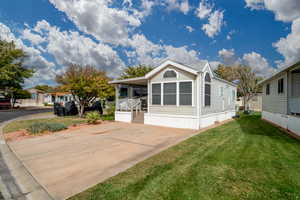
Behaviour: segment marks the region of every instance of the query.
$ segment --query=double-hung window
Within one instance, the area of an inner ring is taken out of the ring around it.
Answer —
[[[177,103],[177,87],[176,82],[171,82],[173,83],[164,83],[163,88],[163,104],[166,105],[176,105]]]
[[[192,105],[192,82],[188,81],[190,82],[179,82],[179,99],[180,105]]]
[[[211,106],[211,79],[209,73],[207,73],[205,77],[205,87],[204,91],[205,89],[204,93],[205,91],[204,105],[207,106]]]
[[[270,84],[267,84],[266,87],[266,95],[270,95]]]
[[[152,84],[152,105],[161,105],[161,84],[159,83],[155,83],[157,84]]]
[[[284,93],[284,79],[282,78],[283,79],[279,79],[278,82],[278,94]]]

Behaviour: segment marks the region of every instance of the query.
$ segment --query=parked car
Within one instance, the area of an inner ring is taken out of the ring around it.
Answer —
[[[10,99],[6,98],[0,98],[0,109],[10,109],[11,108],[11,104]]]

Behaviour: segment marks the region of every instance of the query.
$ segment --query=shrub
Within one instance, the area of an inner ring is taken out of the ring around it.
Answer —
[[[100,112],[95,111],[91,112],[90,112],[86,114],[86,118],[88,123],[91,124],[96,124],[99,119],[100,121],[101,117],[99,113]]]
[[[115,105],[114,104],[110,104],[112,105],[108,105],[110,106],[106,109],[107,115],[112,116],[114,116],[115,110]]]
[[[37,134],[45,132],[45,131],[49,131],[54,132],[62,130],[67,128],[66,125],[65,125],[61,123],[52,123],[42,122],[38,122],[30,125],[26,130],[32,134]]]

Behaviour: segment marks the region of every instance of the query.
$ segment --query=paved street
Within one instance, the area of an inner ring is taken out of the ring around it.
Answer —
[[[6,111],[0,110],[0,143],[1,141],[0,150],[0,200],[2,200],[4,195],[6,199],[14,199],[21,200],[29,198],[33,198],[38,195],[38,200],[40,196],[44,194],[43,189],[37,182],[36,184],[34,180],[31,176],[20,162],[3,141],[2,130],[3,122],[19,117],[28,115],[49,112],[53,109],[35,108],[30,109],[16,110]],[[33,186],[30,187],[24,187],[21,189],[15,177]],[[48,199],[47,194],[42,199]],[[15,175],[12,175],[12,171],[14,171]],[[14,166],[11,168],[7,165]]]
[[[50,108],[34,108],[30,109],[24,109],[20,110],[4,111],[0,110],[0,123],[19,117],[27,115],[35,114],[40,113],[46,112],[50,112],[54,109]]]

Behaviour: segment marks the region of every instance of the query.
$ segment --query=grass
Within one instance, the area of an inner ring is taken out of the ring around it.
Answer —
[[[57,117],[53,118],[37,119],[29,120],[15,121],[8,124],[3,128],[4,133],[7,133],[21,130],[26,129],[28,129],[32,124],[39,123],[47,122],[48,123],[60,123],[68,127],[69,126],[76,124],[80,124],[88,122],[86,121],[88,120],[81,118],[76,117],[78,116],[70,116],[66,117]],[[114,115],[102,115],[101,118],[101,120],[108,121],[113,121],[114,119]],[[37,115],[41,115],[41,116],[45,115],[45,113],[41,113],[39,114],[35,114],[35,116]]]
[[[27,129],[32,125],[36,123],[45,123],[43,122],[52,123],[59,123],[63,124],[68,127],[69,126],[76,124],[86,123],[86,119],[82,119],[77,117],[55,117],[53,118],[37,119],[29,120],[15,121],[8,124],[3,128],[4,133],[7,133],[16,131],[24,129]]]
[[[113,177],[104,182],[93,187],[69,199],[70,200],[113,200],[146,199],[152,200],[171,199],[185,200],[204,199],[238,200],[243,199],[264,200],[274,199],[293,200],[300,199],[300,142],[286,134],[282,132],[277,128],[259,119],[261,115],[253,114],[255,115],[244,116],[234,121],[224,125],[207,131],[191,138],[136,165],[128,170]]]

